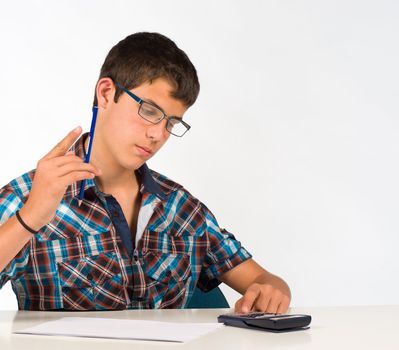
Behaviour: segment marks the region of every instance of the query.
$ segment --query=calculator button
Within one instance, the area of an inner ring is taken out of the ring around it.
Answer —
[[[250,313],[245,316],[250,317],[254,318],[257,317],[261,315],[263,315],[263,313],[261,312],[252,312],[254,313]]]
[[[261,315],[256,316],[256,318],[267,318],[274,317],[277,315],[273,313],[266,313]]]
[[[273,313],[257,312],[251,312],[253,313],[243,314],[241,315],[245,317],[256,318],[261,318],[273,316],[275,316],[277,315]]]

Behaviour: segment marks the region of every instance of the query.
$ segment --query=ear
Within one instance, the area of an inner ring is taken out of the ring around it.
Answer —
[[[101,78],[97,83],[96,90],[98,106],[100,108],[106,109],[109,104],[113,102],[115,93],[115,86],[111,78],[105,77],[106,78]]]

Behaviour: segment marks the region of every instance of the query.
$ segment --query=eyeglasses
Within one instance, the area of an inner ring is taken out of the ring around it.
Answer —
[[[117,87],[126,93],[136,101],[139,105],[138,114],[144,119],[148,121],[153,124],[157,124],[164,119],[168,120],[167,121],[166,126],[166,130],[174,136],[181,137],[191,128],[190,125],[185,122],[180,118],[173,116],[167,116],[160,108],[149,102],[143,100],[133,93],[126,88],[117,83],[116,82]]]

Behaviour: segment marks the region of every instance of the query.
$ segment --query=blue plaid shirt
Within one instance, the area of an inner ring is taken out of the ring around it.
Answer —
[[[53,219],[38,231],[9,264],[0,273],[0,287],[10,280],[18,301],[19,309],[32,310],[109,310],[133,308],[181,308],[187,305],[196,286],[205,291],[211,290],[219,284],[219,276],[251,257],[232,234],[221,228],[208,208],[180,185],[164,176],[150,169],[144,164],[137,172],[140,182],[141,201],[136,234],[132,236],[120,206],[113,196],[102,193],[94,180],[86,180],[84,200],[79,208],[78,201],[80,182],[74,183],[68,187]],[[35,169],[13,180],[0,190],[0,225],[11,217],[23,206],[30,191]],[[83,134],[71,149],[83,160],[85,155],[84,142],[88,134]]]

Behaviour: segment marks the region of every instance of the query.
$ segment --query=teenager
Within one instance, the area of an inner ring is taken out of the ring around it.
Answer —
[[[106,310],[133,308],[185,308],[197,287],[204,291],[211,290],[223,282],[243,295],[234,306],[238,313],[252,310],[280,313],[286,312],[290,302],[290,289],[283,280],[267,271],[255,262],[251,255],[231,233],[220,227],[210,210],[182,186],[163,175],[148,168],[147,163],[171,137],[182,137],[191,127],[182,119],[188,108],[194,104],[200,90],[196,70],[185,53],[171,40],[158,33],[137,33],[127,37],[112,48],[106,58],[96,85],[94,103],[99,108],[90,163],[84,163],[89,138],[79,127],[72,131],[38,162],[37,167],[5,185],[0,191],[0,287],[10,280],[18,301],[19,309],[32,310]],[[85,180],[83,201],[79,204],[79,191],[81,180]]]

